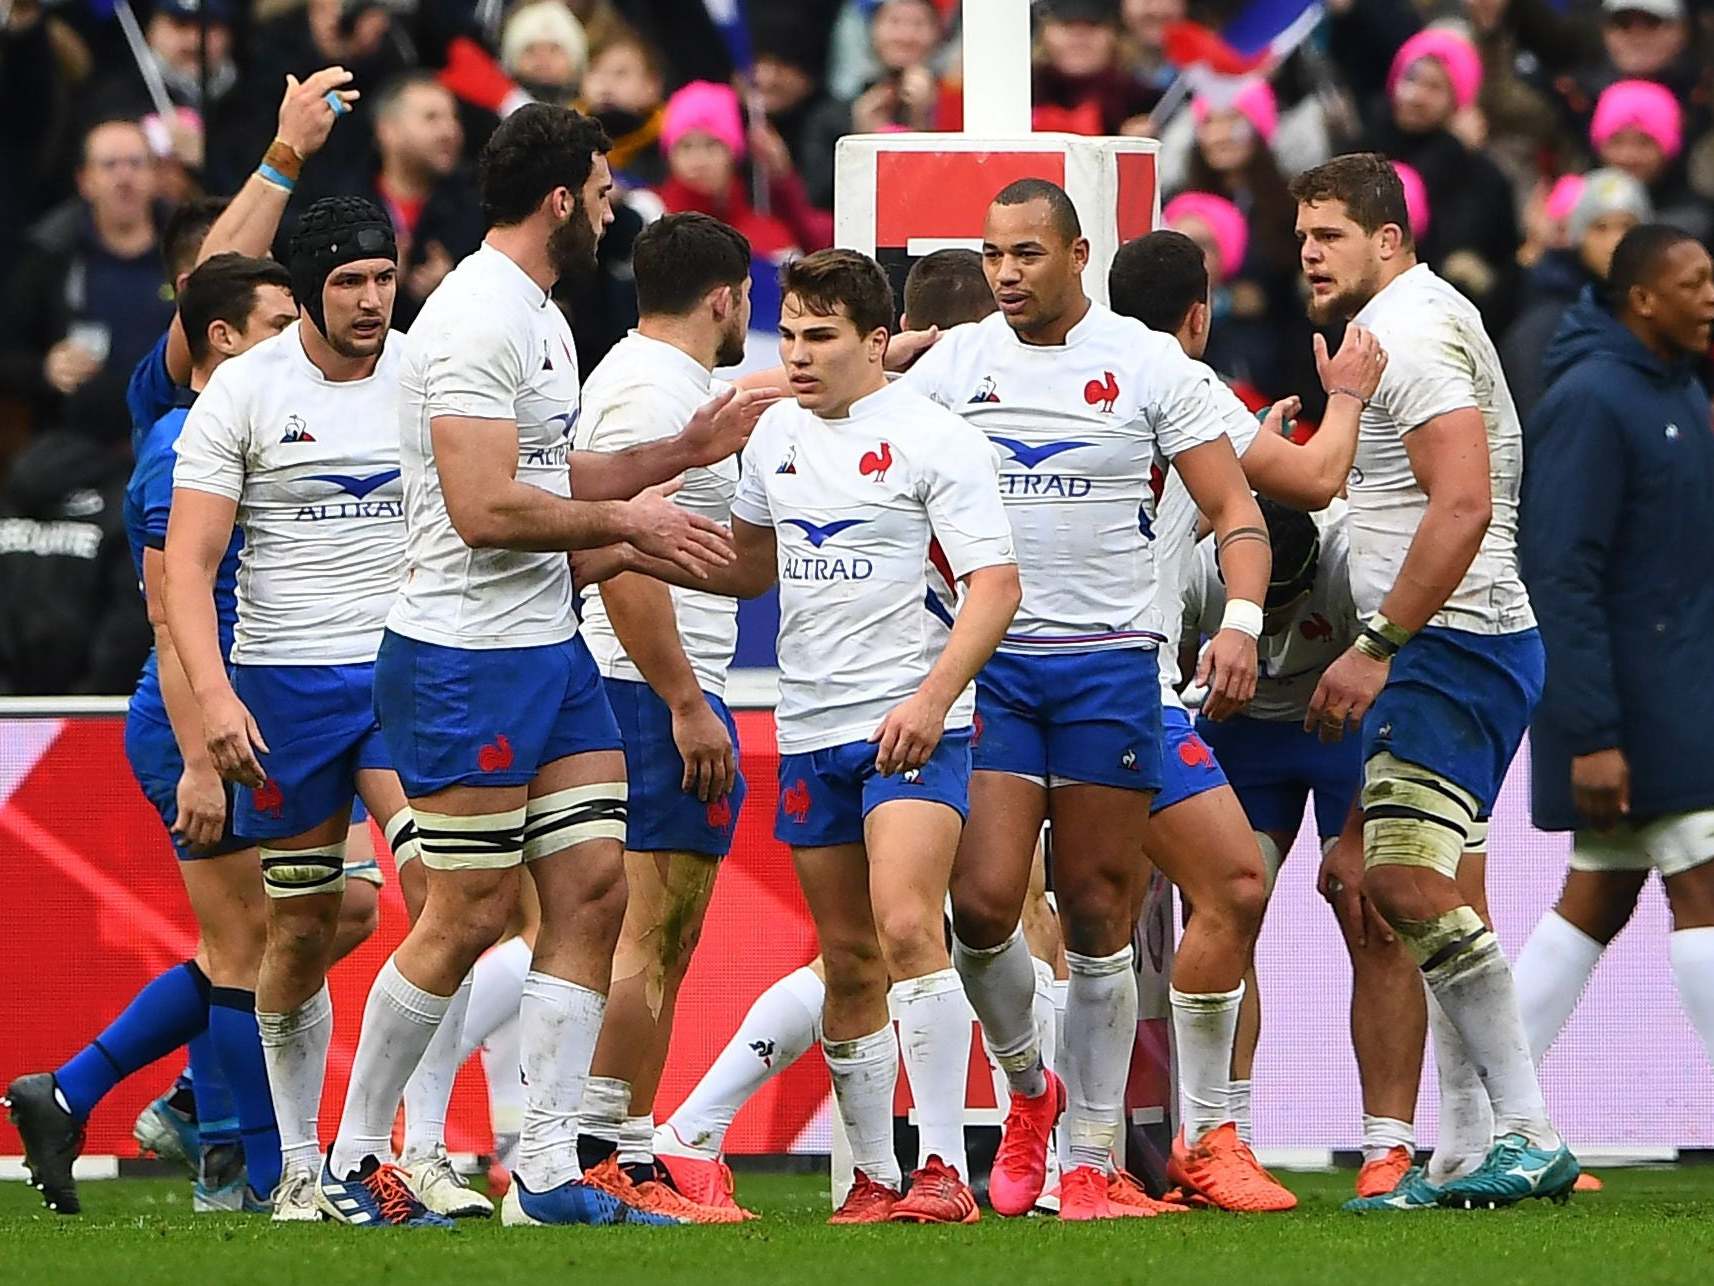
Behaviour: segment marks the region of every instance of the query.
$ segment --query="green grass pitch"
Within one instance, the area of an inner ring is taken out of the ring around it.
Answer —
[[[1295,1282],[1325,1286],[1458,1286],[1494,1282],[1508,1286],[1714,1282],[1714,1166],[1605,1171],[1607,1190],[1560,1207],[1537,1202],[1512,1211],[1355,1217],[1337,1211],[1350,1192],[1350,1173],[1287,1176],[1303,1203],[1290,1215],[1239,1217],[1208,1212],[1094,1225],[1061,1225],[1052,1219],[1002,1220],[989,1213],[974,1227],[828,1229],[824,1177],[742,1175],[739,1191],[764,1218],[736,1228],[509,1229],[469,1222],[452,1231],[359,1230],[328,1225],[280,1227],[243,1215],[191,1216],[185,1180],[116,1180],[83,1184],[84,1215],[62,1218],[41,1211],[36,1194],[21,1183],[0,1184],[0,1282],[32,1286],[378,1286],[561,1286],[566,1283],[774,1283],[1034,1286],[1045,1283],[1258,1286]]]

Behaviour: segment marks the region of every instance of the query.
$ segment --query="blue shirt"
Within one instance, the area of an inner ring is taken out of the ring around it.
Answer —
[[[125,492],[124,517],[128,539],[140,586],[143,582],[144,549],[164,547],[172,496],[176,443],[195,394],[174,390],[179,405],[169,407],[137,445],[135,466]],[[237,528],[217,570],[214,593],[219,643],[223,657],[231,653],[237,614],[236,579],[243,534]],[[168,723],[159,683],[157,655],[152,648],[131,700],[132,711]],[[160,372],[165,379],[164,361]]]
[[[170,329],[162,332],[155,344],[135,366],[127,384],[126,402],[131,422],[131,436],[134,459],[139,459],[142,441],[161,418],[174,408],[179,391],[167,371],[166,352]]]

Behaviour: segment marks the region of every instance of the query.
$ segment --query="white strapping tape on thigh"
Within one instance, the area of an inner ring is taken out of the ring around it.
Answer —
[[[411,861],[416,860],[421,856],[419,832],[411,808],[407,806],[398,810],[384,827],[384,834],[397,868],[401,868]]]
[[[464,816],[442,814],[418,809],[410,809],[415,823],[420,858],[426,868],[440,870],[505,869],[519,865],[523,861],[526,807],[520,805],[514,809],[492,814]]]
[[[1384,750],[1367,760],[1361,798],[1364,818],[1365,868],[1394,865],[1427,868],[1455,880],[1460,857],[1464,850],[1479,808],[1473,796],[1432,769],[1400,759]]]
[[[1489,819],[1484,818],[1473,821],[1468,828],[1463,850],[1466,853],[1485,852],[1487,848],[1490,824]]]
[[[259,850],[260,862],[265,890],[271,898],[284,898],[341,892],[345,884],[344,856],[345,846],[343,838],[338,843],[302,850],[280,850],[263,845]]]
[[[534,861],[582,843],[605,839],[615,840],[623,845],[626,838],[628,784],[624,781],[575,786],[528,800],[523,846],[524,861]]]

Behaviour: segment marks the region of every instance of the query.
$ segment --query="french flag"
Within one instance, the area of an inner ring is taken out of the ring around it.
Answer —
[[[1164,38],[1165,53],[1171,62],[1187,71],[1194,68],[1220,76],[1244,76],[1261,70],[1284,57],[1310,34],[1323,17],[1323,5],[1317,0],[1251,0],[1220,31],[1189,21],[1168,24]]]
[[[1251,77],[1267,74],[1312,33],[1324,16],[1324,5],[1317,0],[1251,0],[1220,31],[1189,21],[1168,24],[1164,34],[1164,50],[1167,60],[1182,70],[1183,89],[1220,105],[1232,101]]]

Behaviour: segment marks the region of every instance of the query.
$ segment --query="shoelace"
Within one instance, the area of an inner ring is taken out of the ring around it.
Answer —
[[[295,1170],[283,1177],[271,1197],[276,1206],[294,1204],[299,1201],[304,1190],[311,1187],[316,1179],[307,1171]]]
[[[1079,1166],[1061,1179],[1061,1194],[1062,1204],[1071,1200],[1078,1195],[1077,1189],[1088,1189],[1090,1200],[1105,1199],[1107,1190],[1107,1178],[1090,1167]]]
[[[841,1210],[846,1211],[855,1210],[878,1201],[891,1199],[893,1195],[891,1191],[871,1178],[859,1169],[855,1175],[855,1181]]]
[[[1021,1140],[1016,1140],[1017,1135],[1024,1134],[1032,1145],[1046,1143],[1051,1127],[1045,1128],[1042,1120],[1032,1113],[1008,1112],[1005,1134],[1002,1143],[1002,1149],[1009,1151]]]
[[[960,1182],[951,1170],[939,1168],[926,1168],[913,1177],[913,1193],[920,1188],[928,1198],[946,1201],[956,1201],[960,1191]]]
[[[413,1215],[417,1201],[399,1168],[385,1163],[366,1181],[366,1185],[377,1200],[383,1219],[390,1223],[402,1222]]]

